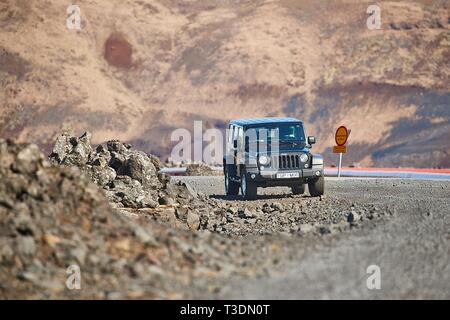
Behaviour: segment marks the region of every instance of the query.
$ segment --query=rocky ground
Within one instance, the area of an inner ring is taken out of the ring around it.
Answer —
[[[310,197],[306,191],[304,195],[292,195],[290,188],[283,188],[259,189],[259,200],[251,201],[243,200],[240,196],[234,197],[224,197],[223,178],[211,177],[174,177],[173,180],[179,182],[183,181],[193,186],[194,190],[206,192],[209,199],[206,201],[213,210],[208,216],[210,223],[206,226],[208,230],[229,236],[270,235],[272,234],[301,235],[312,233],[320,235],[344,231],[355,227],[367,221],[372,221],[392,216],[396,211],[383,205],[376,205],[368,203],[359,203],[351,199],[341,198],[326,195],[318,198]]]
[[[114,141],[95,147],[91,146],[89,132],[79,137],[64,132],[57,140],[49,160],[33,145],[19,145],[11,141],[0,140],[0,298],[88,298],[105,299],[128,298],[174,298],[337,297],[349,271],[361,261],[371,260],[356,254],[382,251],[383,265],[394,265],[421,272],[420,278],[409,275],[415,285],[399,286],[402,290],[387,291],[387,297],[444,297],[448,296],[448,241],[450,184],[446,182],[418,181],[387,179],[327,179],[327,194],[319,199],[307,195],[292,196],[287,188],[260,189],[260,197],[254,201],[245,201],[240,197],[228,198],[224,196],[223,177],[168,177],[158,172],[161,165],[156,157],[135,150],[129,145]],[[66,286],[66,268],[75,264],[81,268],[82,290],[69,290]],[[400,254],[397,263],[381,249],[393,247],[389,239],[395,239],[394,250],[423,254],[409,260]],[[327,268],[340,267],[336,278],[323,280],[314,270],[324,270],[324,263]],[[349,282],[351,291],[360,283]],[[420,289],[427,282],[426,291]],[[273,285],[277,291],[268,290]],[[417,261],[413,268],[409,264]]]

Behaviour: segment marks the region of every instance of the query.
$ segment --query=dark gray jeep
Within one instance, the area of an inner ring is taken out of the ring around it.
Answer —
[[[310,196],[319,196],[324,194],[324,171],[323,156],[310,153],[311,145],[315,143],[315,136],[310,136],[306,138],[304,130],[303,121],[293,118],[255,118],[253,119],[240,119],[231,121],[228,128],[225,155],[223,160],[224,164],[225,187],[227,195],[238,195],[240,189],[244,197],[248,199],[257,198],[257,187],[286,186],[291,187],[294,194],[303,194],[307,183]]]

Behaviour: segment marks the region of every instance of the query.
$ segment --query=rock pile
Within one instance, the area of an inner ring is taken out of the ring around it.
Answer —
[[[195,197],[194,193],[186,197],[190,190],[183,184],[174,185],[168,184],[169,176],[159,172],[161,165],[159,160],[156,156],[148,155],[141,151],[133,150],[130,145],[116,140],[109,141],[105,144],[101,144],[94,149],[91,145],[91,134],[86,132],[80,138],[66,132],[60,135],[57,139],[50,157],[53,162],[60,165],[77,166],[96,183],[105,190],[108,200],[120,207],[131,208],[156,208],[159,204],[170,205],[177,203],[184,204]]]
[[[41,153],[36,145],[19,145],[0,139],[0,270],[0,297],[52,297],[71,294],[65,285],[65,270],[70,265],[78,265],[81,269],[85,296],[102,297],[110,290],[115,290],[114,283],[131,277],[133,264],[143,260],[146,266],[154,265],[154,260],[164,260],[164,254],[157,256],[148,255],[161,246],[157,244],[151,230],[143,228],[133,221],[115,213],[109,205],[104,193],[75,167],[64,168],[52,166]],[[73,153],[66,161],[78,161],[75,157],[86,155],[84,147],[79,145],[77,154]]]
[[[35,145],[19,145],[0,138],[0,299],[25,299],[74,298],[78,299],[155,298],[188,298],[210,290],[217,292],[213,279],[227,279],[231,273],[250,274],[264,274],[280,258],[269,259],[263,255],[251,256],[251,252],[262,252],[268,245],[264,239],[237,246],[233,240],[217,236],[207,231],[195,233],[172,228],[168,224],[154,223],[143,214],[131,219],[111,207],[103,191],[87,177],[77,166],[81,164],[84,171],[95,175],[95,164],[109,157],[97,157],[100,152],[107,154],[105,150],[94,152],[87,143],[77,141],[88,141],[88,135],[84,135],[77,140],[67,137],[71,144],[60,143],[51,157],[61,162],[78,164],[70,167],[51,165]],[[185,205],[176,207],[175,216],[197,230],[204,221],[194,213],[202,208],[192,209]],[[164,180],[150,181],[141,176],[139,184],[155,185],[154,191],[164,191]],[[74,275],[77,269],[80,277],[80,291],[67,272]],[[127,167],[128,159],[136,159],[130,155],[120,161],[124,164],[116,168],[119,173]],[[113,146],[123,146],[114,142],[109,144],[111,159],[115,158]],[[118,175],[108,183],[114,183],[122,174]],[[188,192],[181,182],[180,188]],[[140,162],[149,159],[142,156]],[[129,168],[137,168],[131,164]],[[150,174],[154,171],[144,171]]]

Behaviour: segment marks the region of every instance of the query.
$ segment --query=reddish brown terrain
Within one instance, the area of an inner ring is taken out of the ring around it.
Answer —
[[[0,136],[38,143],[47,150],[62,127],[73,127],[76,131],[89,130],[94,133],[93,142],[98,143],[114,138],[130,142],[137,148],[167,157],[171,149],[170,134],[175,127],[192,129],[194,120],[204,120],[206,126],[224,128],[229,118],[290,115],[305,119],[308,133],[318,136],[316,151],[324,152],[328,164],[335,162],[336,156],[331,153],[334,129],[343,123],[352,129],[345,165],[405,167],[450,167],[450,1],[379,1],[382,23],[381,30],[369,30],[366,25],[368,1],[343,1],[284,0],[276,1],[198,0],[76,1],[81,10],[81,31],[67,30],[67,3],[54,0],[0,0]]]

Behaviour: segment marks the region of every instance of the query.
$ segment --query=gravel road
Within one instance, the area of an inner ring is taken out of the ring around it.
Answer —
[[[223,177],[176,177],[172,179],[186,181],[197,191],[205,194],[218,206],[243,208],[258,212],[270,206],[283,207],[275,215],[263,214],[252,223],[230,225],[215,231],[244,242],[256,240],[274,241],[288,249],[278,265],[265,276],[253,277],[231,276],[216,293],[216,298],[243,299],[355,299],[359,298],[418,299],[434,298],[450,299],[450,181],[391,179],[326,178],[326,196],[321,199],[304,196],[291,196],[287,188],[259,189],[260,199],[253,201],[244,201],[240,198],[229,199],[223,196]],[[371,264],[380,268],[380,289],[367,289],[367,279],[373,275],[366,270]],[[194,298],[211,298],[210,293],[197,293]],[[303,232],[305,226],[316,231],[311,233]],[[355,216],[359,219],[357,223],[350,223]]]

